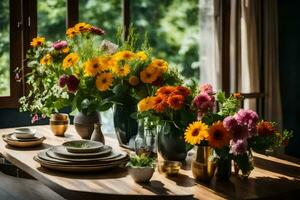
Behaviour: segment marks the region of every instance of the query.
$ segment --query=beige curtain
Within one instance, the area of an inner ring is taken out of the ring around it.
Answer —
[[[231,83],[231,92],[239,91],[245,93],[261,92],[259,88],[264,88],[265,98],[265,108],[264,113],[266,119],[275,121],[281,123],[281,104],[279,78],[278,51],[277,2],[276,0],[231,0],[231,33],[230,43]],[[246,108],[256,109],[256,100],[249,100],[244,102]],[[263,80],[260,80],[262,70],[264,73]]]

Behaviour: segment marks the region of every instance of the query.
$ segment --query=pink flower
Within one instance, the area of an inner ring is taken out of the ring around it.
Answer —
[[[67,82],[68,76],[64,74],[60,76],[59,81],[59,86],[61,87],[65,87],[65,86]]]
[[[19,73],[17,72],[15,75],[15,81],[20,82],[21,82],[21,78],[22,79]]]
[[[225,118],[223,122],[224,127],[229,131],[230,131],[236,128],[237,125],[238,127],[238,123],[236,119],[232,116],[229,116]]]
[[[54,45],[52,45],[55,50],[59,50],[67,46],[68,45],[67,41],[57,41],[52,44]]]
[[[71,93],[75,93],[77,90],[80,82],[77,78],[76,76],[72,75],[67,79],[67,80],[66,84],[69,92]]]
[[[31,123],[34,123],[38,121],[39,119],[38,115],[39,114],[35,113],[32,118],[31,121]]]
[[[197,108],[199,112],[203,113],[208,111],[212,111],[213,110],[215,105],[215,101],[214,97],[209,95],[206,93],[202,93],[196,97],[195,98],[193,104],[194,102],[194,104]]]
[[[93,26],[90,28],[91,33],[93,33],[99,35],[104,35],[105,33],[105,31],[103,29]]]
[[[211,84],[202,84],[200,87],[200,92],[202,93],[206,93],[211,95],[212,93],[213,95],[213,88]]]
[[[239,140],[235,141],[231,140],[230,144],[232,153],[235,155],[240,155],[246,153],[248,144],[247,140]]]
[[[256,135],[256,125],[259,119],[257,113],[251,110],[240,109],[236,115],[235,114],[236,119],[240,125],[244,125],[248,127],[249,135],[249,137],[252,137],[255,133]]]

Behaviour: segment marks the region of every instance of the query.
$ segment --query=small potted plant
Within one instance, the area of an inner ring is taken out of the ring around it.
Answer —
[[[154,172],[155,164],[155,159],[145,154],[143,154],[139,155],[131,156],[130,160],[127,164],[126,166],[127,166],[129,173],[135,182],[141,183],[145,182],[149,182]]]

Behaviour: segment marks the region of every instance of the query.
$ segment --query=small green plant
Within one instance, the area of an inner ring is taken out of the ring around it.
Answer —
[[[129,167],[153,167],[154,169],[155,165],[155,159],[151,157],[146,155],[147,154],[141,154],[140,156],[138,155],[132,156],[130,157],[130,161],[128,162],[126,166]]]

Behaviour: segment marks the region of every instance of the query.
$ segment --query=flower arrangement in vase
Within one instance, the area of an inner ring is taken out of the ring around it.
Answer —
[[[208,181],[213,177],[214,165],[216,165],[216,175],[218,179],[223,180],[229,179],[231,172],[231,163],[233,159],[235,164],[235,168],[242,171],[242,176],[247,177],[253,169],[253,165],[252,150],[259,150],[264,152],[267,149],[276,147],[287,141],[291,137],[292,133],[288,131],[281,133],[275,129],[274,123],[263,121],[259,121],[259,117],[256,112],[249,109],[240,109],[242,97],[240,94],[234,94],[227,98],[223,92],[214,93],[211,85],[205,84],[200,89],[199,95],[195,97],[192,104],[196,108],[198,115],[198,120],[189,124],[185,132],[185,141],[190,144],[198,147],[196,158],[193,163],[192,167],[195,178],[202,181]],[[206,164],[204,169],[198,166],[200,162]],[[217,104],[219,104],[219,110],[215,109]]]
[[[147,97],[141,100],[138,104],[138,118],[147,118],[148,122],[152,122],[159,127],[158,132],[158,141],[157,139],[158,151],[161,157],[166,160],[177,161],[181,161],[185,160],[187,153],[187,149],[183,137],[184,130],[186,126],[196,118],[196,113],[192,111],[190,102],[192,101],[193,97],[193,90],[187,87],[183,86],[161,86],[156,92],[154,96]]]

